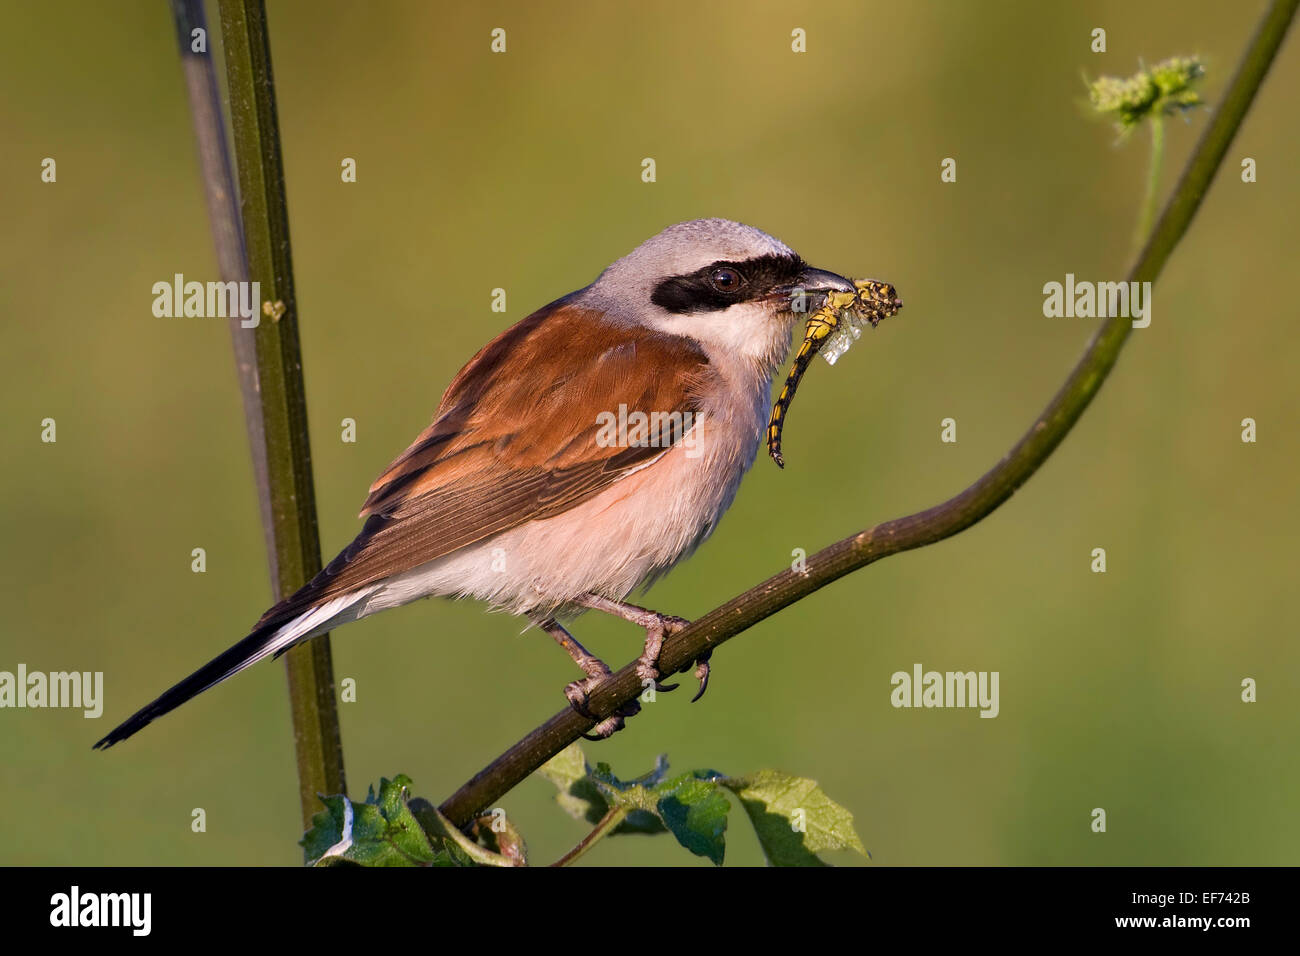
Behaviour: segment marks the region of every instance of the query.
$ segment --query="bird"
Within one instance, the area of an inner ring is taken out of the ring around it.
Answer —
[[[571,707],[595,721],[588,736],[599,740],[622,728],[638,702],[598,720],[587,708],[588,695],[612,671],[565,627],[583,612],[594,609],[622,618],[646,631],[637,676],[665,691],[657,660],[664,639],[689,622],[626,601],[692,553],[715,529],[753,463],[764,435],[773,378],[789,356],[794,330],[808,298],[856,290],[849,278],[810,266],[786,244],[754,227],[718,217],[673,224],[612,263],[590,284],[533,312],[492,339],[452,378],[429,425],[373,482],[360,512],[364,522],[358,535],[308,583],[267,610],[248,635],[131,716],[93,745],[106,750],[208,689],[261,661],[344,624],[430,596],[470,597],[527,619],[565,649],[585,676],[564,688]],[[695,661],[700,697],[709,683],[709,660]]]

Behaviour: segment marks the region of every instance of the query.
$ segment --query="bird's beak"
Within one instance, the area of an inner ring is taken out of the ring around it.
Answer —
[[[802,272],[796,281],[773,289],[773,295],[794,302],[801,293],[806,296],[819,296],[834,292],[856,293],[857,289],[852,281],[840,275],[827,271],[809,267]],[[794,311],[807,311],[807,308],[798,308]]]
[[[854,293],[856,288],[851,280],[837,274],[823,270],[808,267],[801,275],[797,285],[809,293],[826,293],[834,291],[838,291]]]

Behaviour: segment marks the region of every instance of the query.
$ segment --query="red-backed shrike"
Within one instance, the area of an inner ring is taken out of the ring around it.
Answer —
[[[856,291],[852,281],[809,266],[786,245],[757,229],[727,220],[704,219],[672,225],[608,267],[593,283],[546,306],[500,334],[471,359],[448,386],[430,426],[374,481],[360,515],[367,518],[358,536],[308,584],[267,611],[247,636],[111,731],[95,747],[108,748],[198,694],[265,658],[347,622],[432,595],[471,596],[529,619],[564,646],[588,677],[565,688],[571,704],[584,714],[588,691],[611,672],[558,622],[594,607],[644,627],[647,641],[638,667],[644,680],[658,681],[657,657],[664,636],[686,622],[623,602],[629,594],[661,576],[708,537],[731,502],[763,439],[773,376],[787,358],[796,320],[792,296]],[[605,737],[623,724],[617,714],[592,729]],[[701,660],[696,668],[702,694],[709,666]]]

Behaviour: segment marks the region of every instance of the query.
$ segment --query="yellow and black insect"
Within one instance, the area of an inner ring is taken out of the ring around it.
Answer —
[[[827,294],[824,304],[809,316],[804,337],[782,389],[773,407],[767,430],[768,452],[779,467],[785,467],[781,450],[781,435],[785,417],[796,390],[814,355],[824,350],[826,359],[832,364],[860,336],[859,323],[865,321],[874,328],[883,318],[896,314],[903,306],[892,285],[874,280],[854,280],[857,292],[832,292]]]

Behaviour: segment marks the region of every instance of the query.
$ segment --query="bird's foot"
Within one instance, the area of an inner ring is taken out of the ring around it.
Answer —
[[[643,687],[653,686],[657,692],[668,692],[678,688],[678,684],[661,684],[664,675],[660,667],[660,657],[665,637],[686,627],[691,622],[682,618],[646,610],[643,619],[637,622],[646,629],[646,636],[642,654],[638,659],[636,671]]]
[[[589,703],[590,693],[610,676],[610,669],[601,662],[597,661],[603,669],[603,673],[591,673],[584,679],[572,682],[565,687],[565,695],[574,711],[589,719],[597,720],[597,715],[590,710]],[[583,734],[584,738],[590,740],[604,740],[625,727],[625,718],[633,716],[640,711],[640,703],[634,699],[613,714],[600,720],[588,733]]]
[[[646,629],[646,639],[642,654],[637,662],[637,673],[644,687],[653,682],[657,691],[677,690],[678,684],[660,684],[664,675],[658,663],[665,637],[681,630],[690,624],[690,620],[629,605],[636,613],[628,618]],[[691,702],[696,702],[703,696],[707,688],[710,674],[710,651],[702,655],[693,662],[695,676],[699,683],[699,687]],[[689,664],[679,671],[683,673],[690,668]]]

